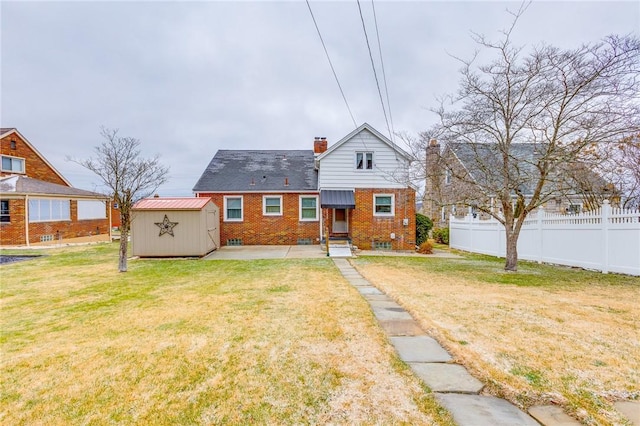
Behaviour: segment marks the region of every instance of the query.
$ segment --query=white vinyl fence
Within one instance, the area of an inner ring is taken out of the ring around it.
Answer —
[[[527,219],[523,225],[518,242],[518,258],[522,259],[598,270],[604,273],[613,272],[640,276],[640,210],[627,210],[612,208],[607,200],[602,207],[595,211],[572,215],[547,214],[542,208]],[[466,251],[506,257],[506,240],[504,226],[494,219],[480,220],[468,215],[462,219],[450,218],[450,247]]]

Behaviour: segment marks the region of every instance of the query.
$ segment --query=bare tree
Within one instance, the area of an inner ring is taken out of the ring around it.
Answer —
[[[121,226],[121,231],[119,255],[119,272],[127,272],[127,262],[128,240],[132,217],[131,209],[135,202],[152,194],[161,185],[167,181],[169,169],[159,162],[159,156],[147,159],[141,157],[139,147],[141,142],[137,139],[130,137],[120,137],[117,130],[102,128],[101,134],[105,140],[95,148],[96,157],[83,160],[74,161],[97,174],[113,195],[113,201],[117,203],[120,212]]]
[[[547,45],[538,46],[525,54],[523,48],[512,45],[511,35],[519,18],[526,8],[524,4],[514,16],[511,27],[503,33],[501,40],[495,42],[478,35],[473,36],[481,52],[495,58],[486,65],[476,65],[477,55],[470,60],[462,60],[460,87],[456,95],[442,100],[440,107],[434,110],[439,117],[439,123],[421,136],[414,151],[425,153],[431,140],[436,139],[445,145],[437,162],[439,173],[450,173],[466,190],[458,201],[494,217],[504,225],[506,232],[506,271],[517,271],[517,243],[522,225],[529,214],[543,204],[576,190],[573,170],[591,169],[594,162],[601,162],[598,145],[609,144],[638,133],[640,114],[640,40],[633,36],[610,36],[597,44],[585,44],[575,49],[565,50]],[[455,166],[452,161],[463,151],[470,155],[471,170]]]
[[[606,160],[603,164],[603,172],[608,178],[619,190],[621,199],[619,203],[621,207],[630,209],[635,208],[640,208],[640,133],[633,137],[627,138],[616,144],[609,146],[609,150],[605,156]]]

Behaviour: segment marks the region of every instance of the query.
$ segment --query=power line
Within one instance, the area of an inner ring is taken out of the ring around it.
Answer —
[[[357,124],[347,100],[331,60],[329,55],[324,41],[313,13],[310,5],[309,0],[305,0],[307,5],[311,16],[318,34],[331,69],[337,84],[350,116],[355,127],[357,128]]]
[[[375,79],[380,101],[382,107],[387,129],[391,136],[391,130],[388,119],[386,109],[384,103],[376,70],[373,57],[367,32],[366,27],[364,20],[360,3],[360,0],[357,0],[357,3],[362,24],[367,46],[368,51]]]
[[[390,139],[393,143],[393,136],[395,133],[394,125],[391,110],[391,106],[389,97],[389,93],[387,84],[386,75],[380,41],[379,31],[377,22],[377,18],[375,8],[374,0],[371,0],[375,27],[377,40],[382,72],[385,91],[387,103],[387,107],[389,112],[389,117],[391,125]]]

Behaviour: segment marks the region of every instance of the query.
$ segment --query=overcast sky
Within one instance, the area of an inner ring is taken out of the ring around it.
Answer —
[[[1,43],[1,127],[16,127],[76,188],[102,190],[98,177],[64,158],[89,158],[100,141],[100,126],[120,129],[120,135],[141,139],[144,156],[160,155],[162,162],[170,167],[170,181],[158,190],[161,196],[192,195],[191,190],[217,149],[311,149],[314,136],[326,136],[331,145],[355,128],[331,71],[305,1],[278,2],[114,2],[4,2],[0,3]],[[457,91],[459,64],[452,56],[469,58],[475,50],[472,31],[497,39],[512,20],[506,9],[517,10],[520,2],[442,1],[385,2],[376,0],[375,8],[395,131],[416,134],[433,124],[436,116],[429,111],[439,96]],[[311,7],[357,125],[367,122],[383,133],[388,134],[356,1],[329,2],[311,0]],[[516,28],[513,39],[526,49],[544,42],[568,49],[596,41],[609,34],[640,34],[640,2],[537,2],[532,3]],[[382,80],[371,0],[361,0],[361,6],[378,73]]]

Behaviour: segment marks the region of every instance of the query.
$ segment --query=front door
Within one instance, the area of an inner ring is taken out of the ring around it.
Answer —
[[[348,233],[348,209],[333,209],[333,214],[332,233]]]

